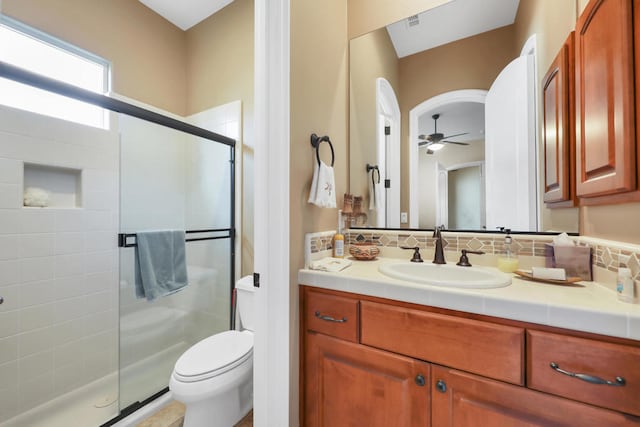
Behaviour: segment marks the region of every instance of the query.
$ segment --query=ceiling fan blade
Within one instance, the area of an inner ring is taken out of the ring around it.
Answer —
[[[446,139],[459,136],[466,135],[469,133],[467,132],[463,133],[461,133],[452,135],[444,136],[443,139]]]
[[[423,141],[419,141],[418,144],[419,147],[427,145],[427,146],[432,144],[432,142],[430,141],[425,140]]]
[[[418,136],[419,139],[424,140],[428,140],[429,136],[427,135],[422,134]]]
[[[465,146],[470,144],[468,143],[462,142],[448,141],[444,140],[446,141],[440,141],[443,143],[447,143],[459,145],[463,145]]]

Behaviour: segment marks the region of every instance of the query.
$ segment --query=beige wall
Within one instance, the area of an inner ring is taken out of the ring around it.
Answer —
[[[508,26],[405,57],[400,60],[400,103],[402,127],[401,154],[401,168],[404,172],[402,177],[401,210],[407,213],[409,209],[409,143],[409,110],[432,97],[449,91],[463,89],[488,89],[499,73],[514,57],[513,49],[514,26]]]
[[[254,133],[253,135],[254,112],[254,0],[236,0],[223,9],[187,31],[186,38],[187,111],[189,115],[220,105],[237,100],[242,100],[243,133],[241,139],[242,145],[239,149],[238,158],[242,160],[239,165],[242,169],[242,210],[241,275],[253,273],[253,200],[254,196],[253,189]]]
[[[314,205],[307,203],[315,158],[315,153],[310,144],[311,133],[330,136],[335,152],[335,174],[338,205],[342,205],[341,196],[347,188],[348,150],[348,50],[346,12],[346,0],[330,0],[321,2],[291,1],[291,81],[290,85],[291,139],[290,215],[291,219],[291,283],[296,284],[297,269],[304,265],[304,233],[322,230],[334,230],[337,226],[337,209],[318,208]],[[321,156],[326,162],[331,161],[328,147],[322,147]]]
[[[254,27],[254,0],[235,0],[220,11],[190,29],[186,33],[187,110],[189,115],[239,99],[243,99],[243,108],[253,111],[253,87],[254,51],[253,47]]]
[[[124,0],[2,0],[2,12],[7,15],[111,61],[113,68],[113,91],[179,115],[186,115],[187,86],[185,64],[186,60],[185,33],[137,1]]]
[[[368,193],[369,176],[366,171],[366,164],[377,164],[376,147],[376,80],[380,77],[384,78],[392,85],[397,97],[399,92],[399,62],[391,40],[385,27],[349,41],[349,57],[350,74],[349,85],[350,93],[349,162],[351,166],[349,172],[349,190],[352,194],[364,196],[364,202],[368,205]],[[375,224],[374,212],[369,211],[369,224]]]

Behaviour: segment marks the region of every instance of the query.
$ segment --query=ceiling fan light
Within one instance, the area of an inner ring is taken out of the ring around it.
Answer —
[[[445,145],[441,143],[434,143],[430,145],[429,144],[429,149],[433,151],[437,151],[442,149]]]

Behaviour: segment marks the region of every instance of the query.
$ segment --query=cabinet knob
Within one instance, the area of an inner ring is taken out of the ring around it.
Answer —
[[[436,390],[442,393],[445,393],[447,389],[446,383],[442,380],[438,380],[436,384]]]
[[[415,378],[415,383],[419,386],[423,387],[426,383],[424,376],[422,374],[418,374]]]
[[[0,297],[0,305],[3,304],[4,300],[4,299],[1,295]]]

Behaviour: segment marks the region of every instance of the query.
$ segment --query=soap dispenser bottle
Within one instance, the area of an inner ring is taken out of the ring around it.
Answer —
[[[519,263],[516,251],[515,250],[512,245],[512,238],[510,235],[510,229],[503,230],[507,233],[504,240],[504,249],[498,256],[497,266],[499,270],[508,273],[512,273],[518,269]]]
[[[338,228],[337,232],[334,236],[333,247],[333,258],[344,258],[344,236],[342,233],[342,210],[338,210]]]

